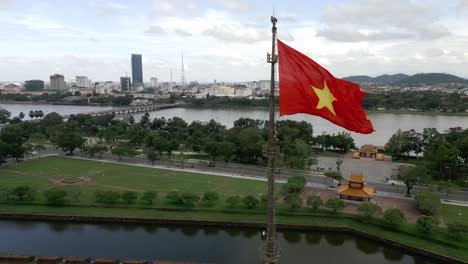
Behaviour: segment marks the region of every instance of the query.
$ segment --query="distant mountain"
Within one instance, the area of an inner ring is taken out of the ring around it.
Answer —
[[[344,79],[353,82],[362,84],[363,83],[370,83],[393,84],[430,84],[449,83],[453,82],[458,83],[464,83],[468,84],[468,80],[457,76],[443,73],[421,73],[410,76],[410,75],[403,74],[399,73],[399,74],[388,75],[388,74],[381,75],[374,78],[369,76],[363,75],[345,77]]]
[[[351,76],[343,78],[342,79],[352,82],[357,83],[363,83],[374,82],[374,78],[371,77],[366,75],[358,75],[356,76]]]
[[[380,83],[388,84],[397,82],[407,78],[411,76],[408,75],[399,73],[399,74],[388,75],[388,74],[381,75],[374,78],[374,81]]]
[[[428,84],[451,83],[451,82],[458,83],[467,83],[468,85],[468,80],[457,76],[444,73],[421,73],[413,75],[407,78],[402,79],[394,83],[401,84],[419,84],[423,83]]]

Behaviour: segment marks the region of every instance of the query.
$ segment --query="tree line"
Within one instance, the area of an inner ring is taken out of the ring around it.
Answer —
[[[265,164],[265,159],[263,153],[268,137],[268,121],[258,120],[247,118],[240,118],[234,122],[233,127],[229,128],[213,120],[206,122],[195,121],[190,124],[180,118],[176,117],[167,119],[161,118],[150,119],[149,114],[143,115],[138,122],[131,116],[125,120],[116,119],[114,115],[107,115],[94,117],[86,114],[71,115],[65,122],[58,113],[50,113],[43,117],[38,116],[35,121],[17,121],[0,131],[0,143],[5,147],[0,154],[0,162],[8,158],[22,159],[36,145],[29,142],[49,142],[72,155],[77,148],[93,156],[109,152],[121,158],[126,156],[131,157],[141,153],[153,162],[163,156],[172,157],[175,151],[205,154],[213,161],[236,162],[247,164]],[[277,140],[278,148],[281,154],[280,165],[291,168],[302,169],[307,169],[316,162],[314,155],[316,150],[329,150],[345,152],[355,147],[354,142],[349,133],[313,136],[313,129],[311,124],[304,121],[281,120],[276,122]],[[86,143],[86,137],[95,139],[93,143]]]
[[[385,146],[385,151],[395,159],[401,159],[416,158],[420,161],[417,167],[411,168],[402,168],[396,172],[396,176],[409,184],[426,180],[433,180],[456,183],[462,186],[468,186],[468,129],[464,129],[460,127],[450,128],[444,132],[440,132],[433,128],[425,128],[422,133],[412,130],[405,131],[399,130],[389,139]]]

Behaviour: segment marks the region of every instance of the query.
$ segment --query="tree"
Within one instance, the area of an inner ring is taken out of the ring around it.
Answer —
[[[338,172],[341,172],[340,168],[341,170],[341,164],[342,166],[343,160],[341,159],[337,159],[336,162],[336,168]]]
[[[58,190],[52,189],[44,192],[44,195],[46,199],[47,204],[55,206],[60,206],[65,204],[65,198],[67,195],[67,193],[63,190]]]
[[[111,153],[114,155],[118,156],[119,161],[121,161],[124,156],[131,157],[135,156],[137,154],[135,149],[131,147],[126,143],[120,142],[122,143],[119,143],[111,149]]]
[[[122,199],[124,203],[128,205],[133,203],[137,200],[138,196],[138,194],[136,192],[132,191],[124,191],[121,195],[121,199]]]
[[[47,128],[51,128],[61,124],[63,123],[63,117],[57,113],[56,112],[52,112],[52,113],[47,114],[40,122],[41,125]]]
[[[70,193],[70,195],[72,199],[72,201],[77,202],[79,202],[79,199],[81,195],[81,191],[77,190],[72,190]]]
[[[231,196],[226,199],[226,203],[227,203],[229,207],[233,208],[238,206],[241,202],[241,198],[238,196]]]
[[[436,185],[439,192],[445,191],[446,198],[448,198],[450,192],[451,193],[457,186],[457,185],[451,182],[447,181],[438,181]]]
[[[295,176],[288,178],[288,181],[286,185],[286,189],[288,193],[297,193],[301,192],[304,188],[306,183],[306,180],[304,176]]]
[[[394,135],[393,134],[387,143],[386,142],[385,148],[385,152],[395,158],[401,158],[405,153],[409,152],[411,147],[411,143],[407,133],[405,133],[399,129]]]
[[[20,119],[24,119],[25,115],[23,112],[20,112],[18,116]]]
[[[159,153],[155,151],[151,150],[149,151],[147,151],[146,154],[147,159],[151,161],[153,167],[155,165],[155,161],[159,159]]]
[[[423,214],[428,215],[434,215],[435,213],[438,209],[440,205],[440,200],[436,193],[430,192],[421,192],[416,194],[415,198],[416,204],[417,209]]]
[[[55,134],[53,138],[52,137],[52,142],[59,148],[60,148],[64,151],[68,151],[70,155],[73,155],[74,150],[78,148],[82,148],[84,146],[85,140],[83,137],[76,132],[76,127],[70,126],[62,126],[55,131]]]
[[[396,208],[390,208],[386,210],[385,210],[383,218],[385,223],[389,226],[395,228],[399,226],[406,221],[406,220],[403,213],[402,213],[400,209]]]
[[[306,204],[312,208],[314,210],[316,210],[320,208],[323,204],[323,202],[319,195],[312,195],[307,198]]]
[[[325,206],[330,209],[335,213],[342,210],[346,207],[346,203],[342,200],[338,198],[331,198],[326,201]]]
[[[335,185],[333,184],[333,180],[341,181],[343,179],[342,175],[340,171],[327,171],[323,174],[327,177],[331,179],[331,186]]]
[[[242,200],[243,203],[247,209],[252,209],[256,207],[258,205],[259,201],[258,199],[251,195],[247,195],[249,196],[245,196]]]
[[[98,190],[100,191],[96,191],[95,196],[95,201],[98,203],[109,204],[113,204],[117,203],[120,198],[120,194],[119,192],[111,191],[104,191]]]
[[[99,153],[101,158],[102,158],[102,154],[106,151],[107,151],[107,146],[100,144],[94,144],[96,145],[91,145],[84,148],[84,151],[88,154],[89,154],[92,159],[96,154],[98,154]]]
[[[185,192],[180,195],[180,205],[187,207],[194,207],[196,203],[200,200],[200,197],[194,194],[189,192]]]
[[[428,234],[439,224],[439,222],[435,217],[431,216],[427,216],[423,215],[418,217],[417,220],[416,225],[417,223],[417,228],[422,232]]]
[[[172,191],[166,194],[166,198],[170,204],[174,204],[177,205],[181,203],[180,200],[181,200],[180,193],[176,191]]]
[[[458,165],[459,150],[451,143],[443,139],[439,139],[434,141],[434,142],[426,147],[424,151],[424,159],[429,167],[440,179],[449,180],[451,177],[451,175],[447,169],[452,170]]]
[[[296,193],[290,193],[286,195],[285,200],[286,203],[289,207],[291,211],[293,211],[300,208],[302,206],[303,202],[302,198]]]
[[[227,141],[222,141],[224,142],[219,142],[217,145],[218,150],[217,152],[222,159],[227,163],[231,160],[232,157],[235,153],[237,149],[235,144]]]
[[[8,192],[7,196],[11,199],[18,201],[33,200],[34,198],[34,191],[31,187],[26,185],[21,185],[23,186],[18,186],[8,191]]]
[[[463,240],[468,232],[468,226],[461,222],[453,222],[447,224],[447,231],[449,235],[450,236],[456,240]]]
[[[12,114],[8,111],[2,108],[0,108],[0,124],[2,124],[7,123],[11,115]]]
[[[404,165],[406,166],[400,166],[395,170],[394,171],[392,177],[396,180],[400,181],[404,183],[406,187],[406,197],[411,197],[410,192],[415,184],[423,182],[427,175],[423,169],[413,166],[408,166]]]
[[[381,207],[376,204],[369,202],[364,202],[359,205],[357,209],[359,213],[360,213],[367,218],[371,218],[372,217],[376,214],[381,212],[382,211]]]
[[[211,206],[215,204],[219,199],[219,193],[215,192],[208,191],[210,192],[205,192],[202,198],[202,200],[206,205]]]
[[[157,198],[157,193],[153,191],[146,191],[142,194],[141,199],[145,205],[152,205],[154,200]]]
[[[301,139],[295,139],[291,144],[285,143],[284,151],[287,156],[287,163],[290,168],[301,169],[310,169],[310,166],[316,163],[316,159],[312,157],[311,147],[307,144]],[[285,140],[285,142],[289,142],[289,140]]]
[[[32,119],[37,116],[34,115],[36,114],[34,110],[33,112],[32,109],[29,113],[29,117]]]

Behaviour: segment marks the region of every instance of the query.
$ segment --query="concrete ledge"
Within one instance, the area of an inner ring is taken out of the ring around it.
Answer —
[[[91,260],[89,257],[66,257],[64,263],[67,264],[89,264]]]
[[[38,264],[56,264],[61,263],[63,259],[62,257],[50,256],[40,256],[42,257],[37,257],[36,262]]]
[[[119,262],[119,260],[115,259],[99,258],[94,260],[94,264],[118,264]]]
[[[148,264],[148,261],[146,260],[126,260],[121,263],[125,264]]]
[[[34,256],[28,255],[22,255],[9,254],[5,255],[0,255],[0,263],[6,263],[4,262],[11,263],[25,263],[30,262],[34,260]]]

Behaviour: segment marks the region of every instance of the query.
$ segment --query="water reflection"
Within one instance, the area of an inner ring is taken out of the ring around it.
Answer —
[[[403,252],[394,248],[388,247],[384,247],[382,251],[383,253],[384,258],[387,260],[398,262],[400,262],[403,258],[405,255]]]
[[[262,229],[248,228],[228,228],[181,226],[106,224],[86,224],[59,222],[0,221],[0,237],[8,239],[0,239],[0,252],[16,254],[79,256],[126,259],[160,259],[190,262],[235,264],[242,263],[257,263],[259,248],[263,243]],[[292,231],[278,231],[278,240],[282,254],[281,262],[298,264],[305,263],[346,263],[350,264],[397,263],[411,264],[416,263],[437,263],[426,258],[414,257],[398,249],[373,241],[345,234],[313,231],[308,232]]]
[[[307,243],[311,245],[315,245],[320,244],[320,242],[322,238],[322,234],[317,231],[311,231],[310,233],[306,233],[305,235],[305,239]]]
[[[380,245],[371,240],[361,239],[356,239],[358,240],[354,240],[356,245],[356,248],[362,252],[363,252],[368,255],[375,254],[379,252],[380,250]]]

